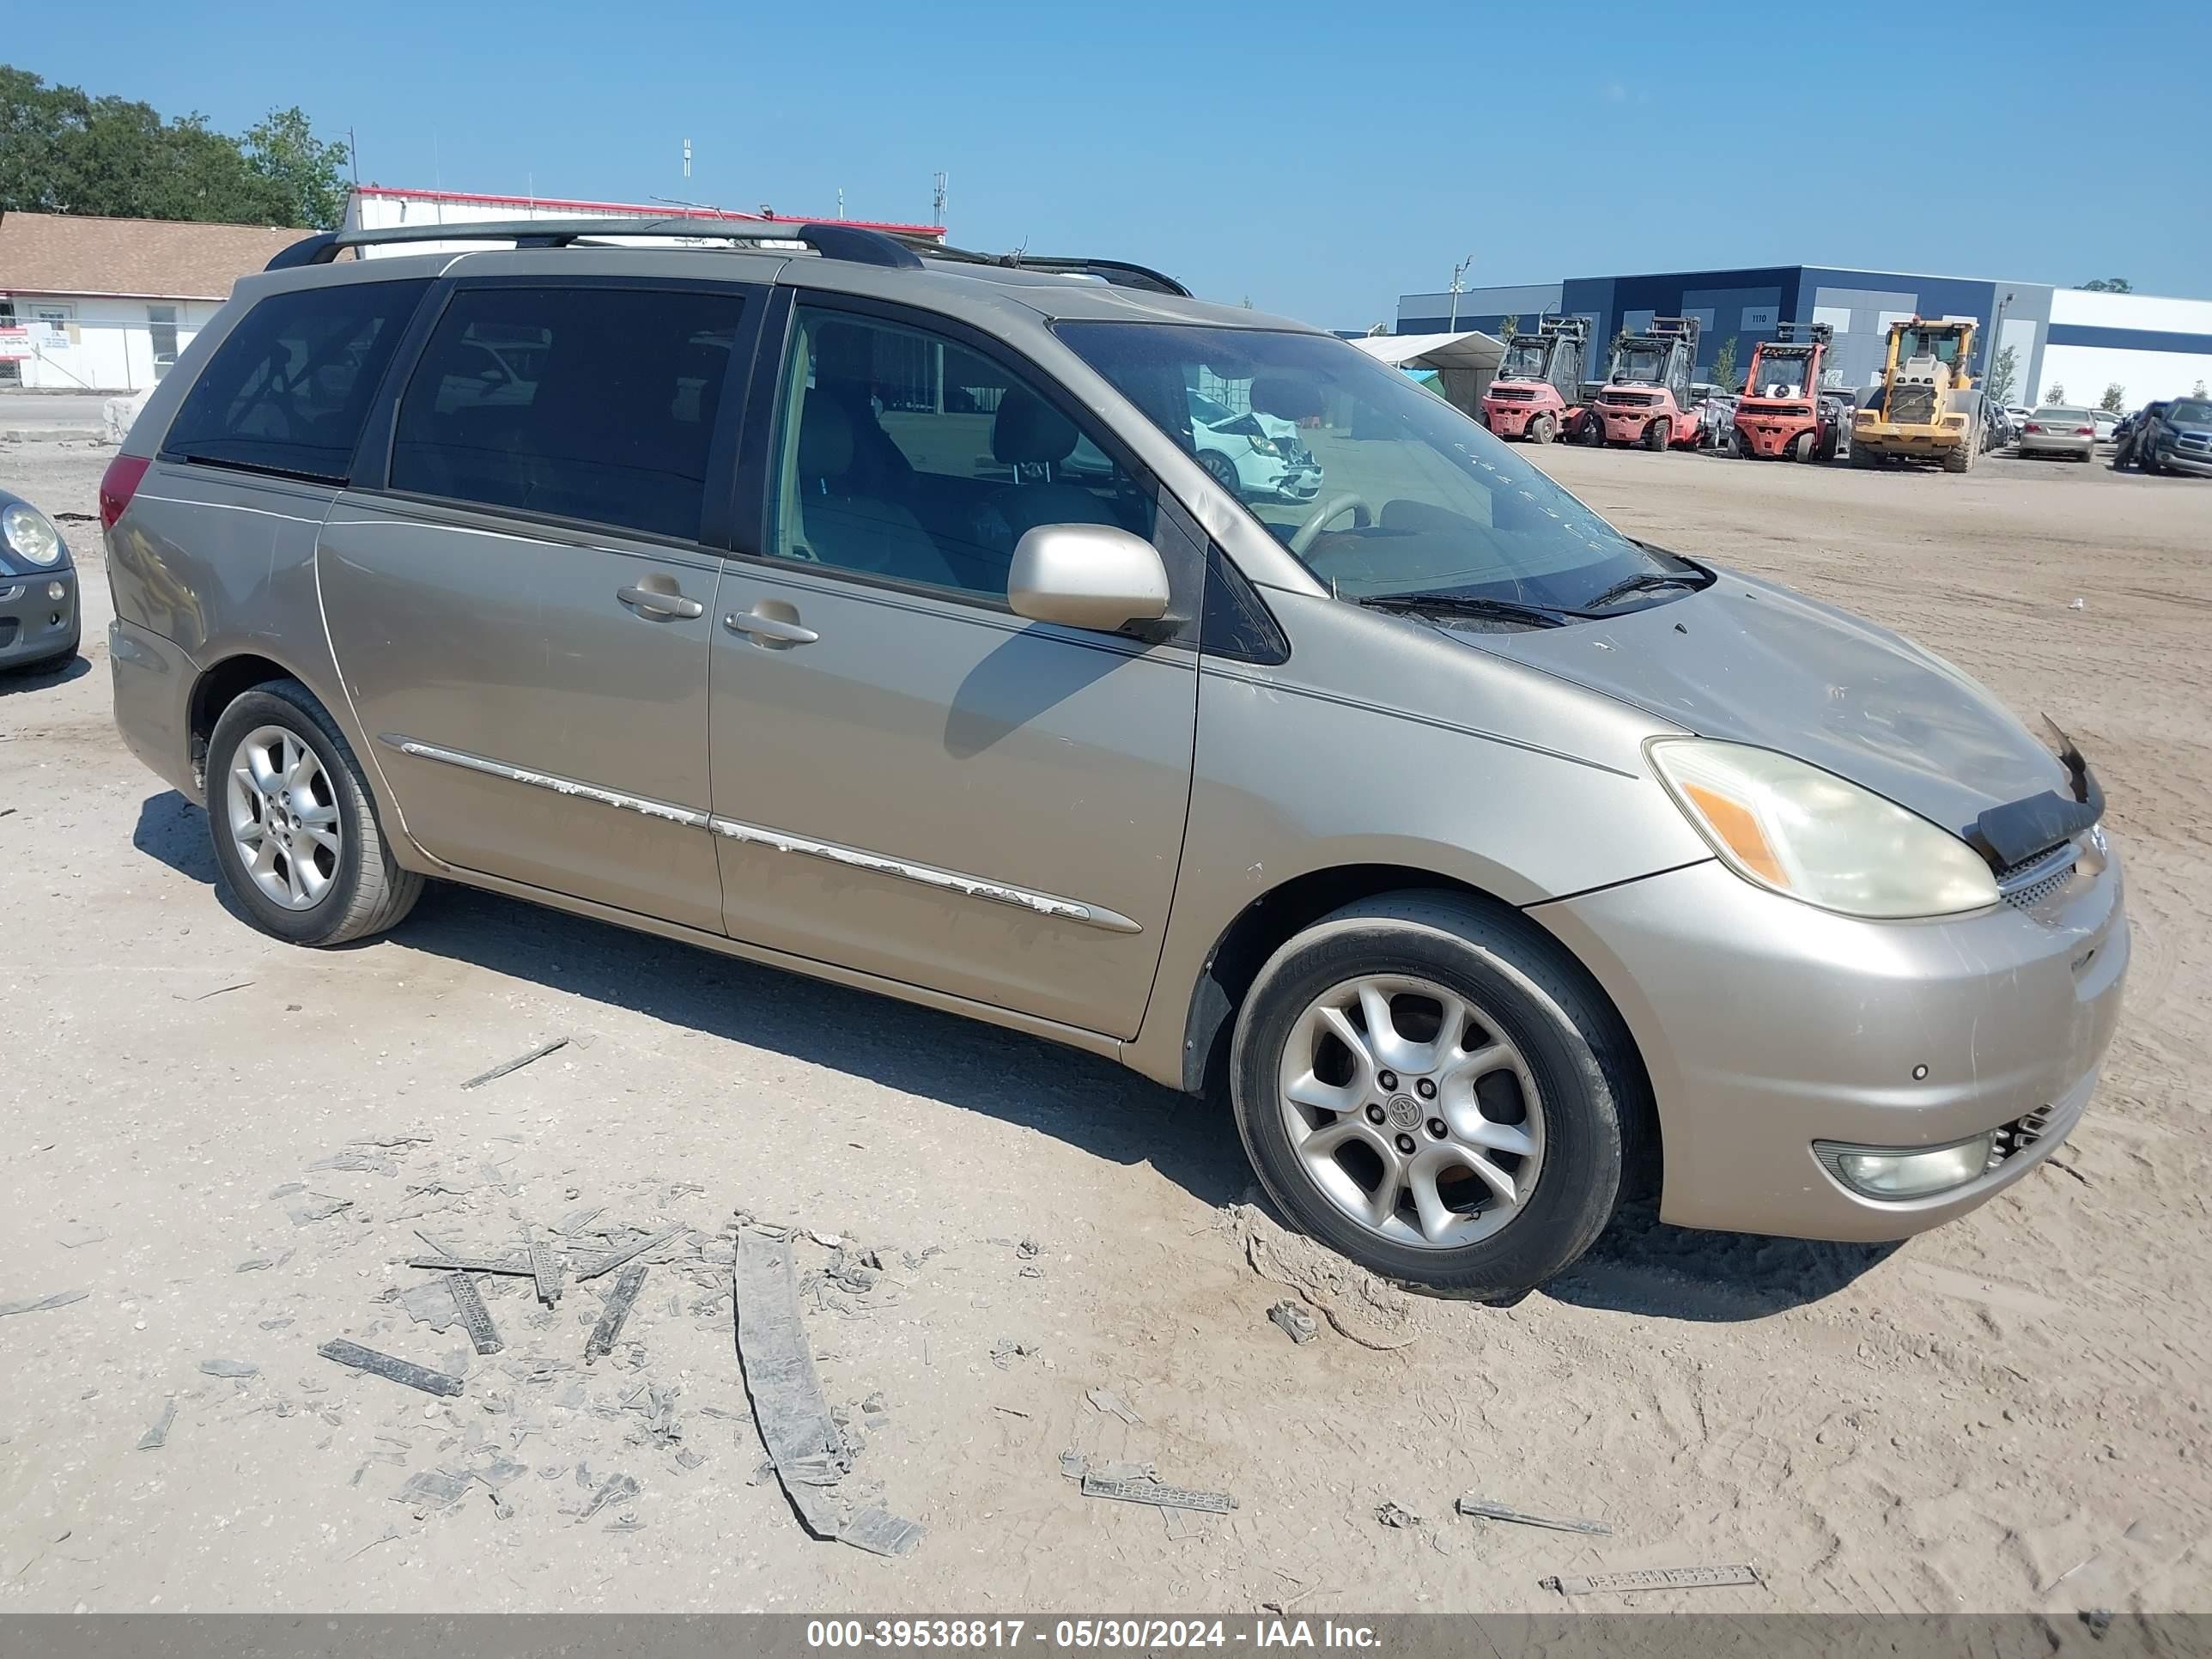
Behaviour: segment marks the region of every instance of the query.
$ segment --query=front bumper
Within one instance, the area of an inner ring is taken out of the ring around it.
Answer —
[[[18,576],[0,569],[0,670],[55,657],[76,637],[80,626],[77,572],[67,565]],[[62,597],[53,598],[48,590],[58,585]]]
[[[2201,451],[2185,450],[2178,448],[2160,453],[2156,459],[2160,466],[2197,476],[2212,477],[2212,455]]]
[[[2085,1106],[2117,1022],[2130,950],[2121,872],[2108,853],[2027,909],[2005,902],[1962,918],[1879,924],[1835,915],[1762,890],[1713,860],[1531,910],[1598,976],[1629,1023],[1655,1089],[1663,1146],[1662,1220],[1686,1226],[1846,1241],[1891,1240],[1912,1235],[1971,1210],[2022,1176],[2058,1146]],[[1815,1139],[1898,1149],[1944,1145],[2044,1113],[2041,1134],[1963,1187],[1923,1199],[1877,1201],[1845,1189],[1814,1157]]]

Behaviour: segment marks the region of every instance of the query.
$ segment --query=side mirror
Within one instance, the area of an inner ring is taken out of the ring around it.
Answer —
[[[1133,622],[1157,620],[1165,615],[1171,599],[1167,574],[1158,551],[1148,543],[1121,527],[1088,524],[1038,526],[1024,533],[1016,546],[1008,574],[1008,601],[1015,613],[1032,620],[1101,631],[1115,631]]]

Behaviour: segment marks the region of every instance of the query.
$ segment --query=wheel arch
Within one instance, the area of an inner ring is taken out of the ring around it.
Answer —
[[[237,697],[259,685],[283,679],[301,680],[295,670],[257,652],[241,651],[222,658],[201,671],[188,696],[186,725],[193,775],[205,787],[209,743],[222,714]]]
[[[1288,939],[1346,905],[1394,894],[1423,892],[1455,895],[1504,916],[1523,918],[1520,908],[1469,881],[1408,865],[1365,862],[1318,868],[1289,878],[1249,902],[1222,930],[1191,989],[1185,1012],[1182,1087],[1191,1094],[1225,1099],[1231,1049],[1239,1012],[1262,967]],[[1571,963],[1589,996],[1613,1016],[1620,1064],[1632,1078],[1633,1099],[1621,1101],[1626,1190],[1659,1190],[1664,1143],[1648,1069],[1627,1020],[1597,975],[1552,930],[1524,919]]]

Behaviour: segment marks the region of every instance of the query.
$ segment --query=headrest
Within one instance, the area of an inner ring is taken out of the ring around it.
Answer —
[[[850,415],[838,402],[817,392],[807,395],[802,410],[798,453],[799,472],[805,477],[838,477],[851,470],[854,450],[854,440]]]
[[[1006,388],[994,417],[991,436],[994,457],[998,462],[1016,465],[1055,464],[1066,459],[1073,451],[1079,434],[1073,422],[1034,394],[1018,386]]]

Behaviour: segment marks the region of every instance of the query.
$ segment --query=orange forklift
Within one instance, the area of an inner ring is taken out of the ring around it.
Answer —
[[[1838,431],[1832,405],[1819,394],[1826,352],[1832,341],[1832,328],[1827,324],[1778,323],[1775,337],[1755,345],[1745,389],[1738,400],[1733,418],[1737,454],[1750,459],[1790,459],[1802,462],[1832,460],[1838,444]]]
[[[1671,447],[1695,448],[1703,425],[1690,390],[1695,367],[1699,325],[1695,318],[1654,318],[1648,333],[1618,337],[1611,354],[1606,381],[1592,408],[1589,422],[1598,428],[1594,441],[1617,446],[1639,445],[1662,453]]]
[[[1534,444],[1547,444],[1571,429],[1580,416],[1580,386],[1589,325],[1587,319],[1577,316],[1544,318],[1534,335],[1515,330],[1510,337],[1496,378],[1482,396],[1483,424],[1501,439],[1524,438]]]

